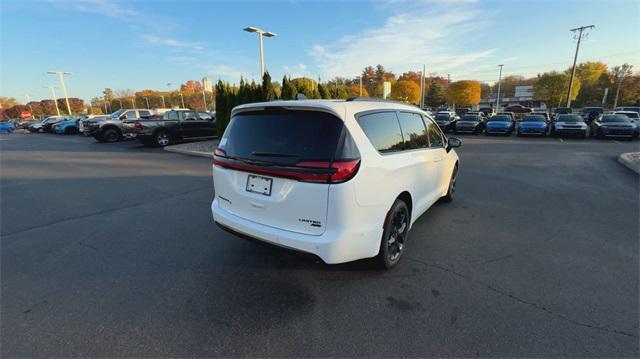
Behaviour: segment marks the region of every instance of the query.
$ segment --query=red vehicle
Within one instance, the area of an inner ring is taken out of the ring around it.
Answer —
[[[528,113],[532,112],[532,109],[521,105],[513,105],[506,107],[504,111],[507,112],[513,112],[517,114]]]

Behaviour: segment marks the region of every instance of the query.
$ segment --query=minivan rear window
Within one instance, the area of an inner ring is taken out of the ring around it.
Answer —
[[[293,165],[305,161],[333,161],[337,153],[342,153],[349,143],[343,144],[340,151],[335,151],[339,142],[344,142],[344,123],[336,117],[328,113],[316,111],[284,110],[261,111],[240,113],[232,118],[220,142],[218,149],[223,150],[227,157],[254,161],[275,163],[285,165]]]

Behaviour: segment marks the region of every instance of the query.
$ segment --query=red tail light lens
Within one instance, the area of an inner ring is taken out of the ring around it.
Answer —
[[[220,167],[255,173],[291,178],[302,182],[325,183],[340,183],[345,182],[354,177],[359,168],[360,160],[330,162],[318,161],[308,161],[297,163],[295,166],[276,168],[255,166],[229,162],[224,159],[226,153],[222,150],[216,148],[214,155],[213,164]],[[319,170],[315,173],[313,169]],[[305,171],[300,171],[300,169],[305,169]]]

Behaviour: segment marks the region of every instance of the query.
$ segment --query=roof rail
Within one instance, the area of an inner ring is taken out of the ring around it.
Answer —
[[[408,105],[412,105],[410,104],[399,101],[386,99],[370,97],[362,96],[352,96],[354,97],[350,97],[345,100],[347,102],[363,102],[367,101],[372,102],[381,102],[394,103]]]

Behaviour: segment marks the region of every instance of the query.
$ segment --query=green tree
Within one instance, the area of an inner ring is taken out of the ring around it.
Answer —
[[[283,77],[282,88],[282,92],[281,99],[286,100],[291,100],[295,99],[297,94],[297,90],[295,86],[292,84],[290,79],[286,76]]]
[[[319,84],[318,85],[318,91],[322,99],[330,99],[331,97],[331,95],[325,85]]]
[[[114,95],[113,90],[109,88],[105,88],[102,93],[103,93],[103,97],[105,101],[110,101],[114,99]]]
[[[268,72],[265,72],[263,76],[262,83],[261,92],[262,96],[261,100],[264,101],[272,101],[276,99],[275,88],[274,90],[273,84],[271,80],[271,77]]]
[[[560,73],[553,71],[538,76],[538,80],[534,87],[534,92],[533,99],[545,102],[548,107],[558,107],[563,106],[565,101],[570,79],[568,75],[564,73]],[[576,98],[580,88],[580,80],[575,77],[572,90],[572,100]]]
[[[436,80],[432,80],[431,82],[425,98],[425,103],[430,106],[436,108],[446,103],[445,89],[443,85]]]

